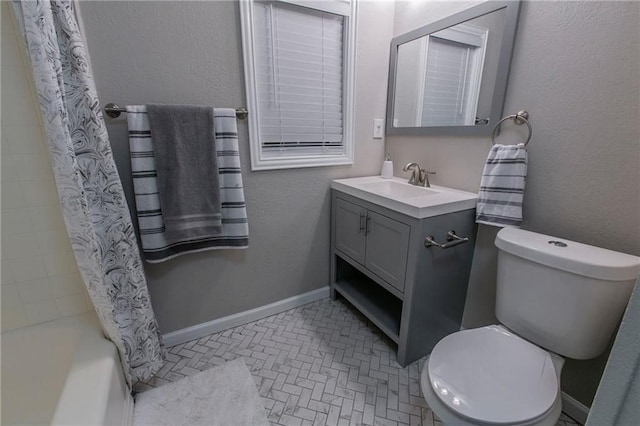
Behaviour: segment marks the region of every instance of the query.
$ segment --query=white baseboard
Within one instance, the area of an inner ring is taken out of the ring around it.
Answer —
[[[562,411],[572,418],[576,421],[583,425],[585,424],[589,413],[589,408],[566,393],[562,391],[561,395],[562,401]]]
[[[316,290],[295,296],[263,306],[228,316],[167,333],[163,335],[164,344],[169,347],[225,330],[283,312],[322,299],[329,297],[329,285]]]

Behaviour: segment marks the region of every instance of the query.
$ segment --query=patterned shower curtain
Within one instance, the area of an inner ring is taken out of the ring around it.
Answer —
[[[163,365],[163,349],[158,326],[152,307],[131,219],[113,158],[93,79],[72,2],[63,0],[23,1],[13,0],[14,10],[25,39],[39,98],[57,186],[66,225],[80,272],[106,335],[117,346],[129,386],[138,381],[149,379]]]

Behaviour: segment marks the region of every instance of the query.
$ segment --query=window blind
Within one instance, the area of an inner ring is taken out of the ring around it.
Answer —
[[[465,122],[471,61],[470,57],[473,47],[468,45],[431,36],[428,43],[426,76],[422,112],[422,124],[434,126],[459,125],[470,124]]]
[[[344,17],[330,13],[277,2],[256,2],[254,9],[254,26],[255,60],[258,112],[261,153],[264,158],[269,157],[342,154],[344,150],[343,133],[343,45]]]

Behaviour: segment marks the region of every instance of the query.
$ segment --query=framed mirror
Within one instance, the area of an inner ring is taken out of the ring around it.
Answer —
[[[502,115],[521,1],[489,1],[470,8],[392,39],[391,47],[386,119],[386,135],[433,135],[488,136]]]

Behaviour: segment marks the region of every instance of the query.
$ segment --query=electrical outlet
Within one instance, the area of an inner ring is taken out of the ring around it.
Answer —
[[[384,120],[382,119],[374,119],[373,130],[373,138],[376,139],[382,139],[384,131]]]

